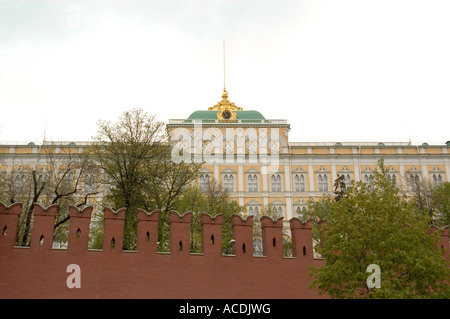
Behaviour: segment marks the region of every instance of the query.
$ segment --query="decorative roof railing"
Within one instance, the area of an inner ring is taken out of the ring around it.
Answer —
[[[169,125],[184,124],[271,124],[284,125],[288,124],[286,119],[242,119],[230,120],[208,119],[203,120],[199,119],[169,119],[168,122]]]

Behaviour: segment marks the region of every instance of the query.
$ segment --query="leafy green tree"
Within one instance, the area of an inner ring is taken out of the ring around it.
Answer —
[[[109,188],[109,198],[115,209],[126,207],[127,211],[125,219],[124,244],[124,249],[133,249],[136,235],[136,209],[145,207],[145,201],[142,190],[147,181],[148,175],[145,169],[145,163],[152,160],[157,156],[158,148],[163,138],[163,123],[155,120],[155,116],[151,116],[142,110],[136,108],[129,111],[124,111],[116,124],[109,121],[99,121],[97,134],[94,138],[94,148],[96,158],[100,166],[106,174]]]
[[[201,252],[201,237],[202,239],[200,215],[202,213],[207,213],[213,217],[219,214],[223,214],[222,237],[222,249],[223,253],[228,253],[229,249],[229,243],[232,238],[231,223],[231,216],[234,214],[239,214],[244,209],[239,204],[229,198],[228,192],[222,190],[213,180],[207,189],[202,189],[195,185],[186,188],[181,199],[177,203],[176,210],[181,214],[189,211],[193,212],[191,227],[191,252]]]
[[[439,246],[440,235],[438,231],[429,235],[429,216],[414,209],[412,203],[407,201],[406,197],[400,196],[397,188],[387,179],[383,161],[380,161],[370,186],[360,181],[351,187],[346,188],[345,195],[338,201],[327,201],[329,209],[325,222],[319,227],[313,226],[314,237],[320,242],[314,248],[323,256],[325,264],[320,268],[311,268],[311,274],[314,278],[311,287],[318,289],[319,293],[327,293],[333,298],[415,298],[450,297],[448,282],[450,274],[447,263]],[[365,281],[369,275],[366,268],[373,263],[381,268],[381,288],[368,288]]]
[[[154,116],[147,113],[141,109],[136,108],[129,111],[123,112],[118,121],[114,123],[107,121],[99,121],[97,135],[94,140],[95,157],[100,166],[106,174],[109,191],[107,198],[110,204],[116,209],[127,207],[124,230],[124,249],[130,250],[135,249],[137,226],[137,208],[148,210],[160,209],[161,231],[165,231],[168,223],[168,212],[174,208],[177,200],[181,195],[184,189],[195,177],[200,165],[186,162],[174,163],[171,158],[171,147],[168,141],[168,133],[164,128],[164,123],[156,120]]]
[[[334,199],[331,195],[327,195],[319,200],[316,200],[311,197],[308,202],[308,207],[303,215],[303,221],[310,219],[317,221],[323,220],[327,220],[330,214],[331,207]]]

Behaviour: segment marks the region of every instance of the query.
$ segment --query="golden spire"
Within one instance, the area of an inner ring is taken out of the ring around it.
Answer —
[[[215,106],[207,108],[209,109],[207,110],[214,110],[221,111],[225,109],[231,110],[234,111],[238,111],[242,110],[242,108],[237,106],[233,103],[228,100],[228,92],[226,91],[225,80],[225,41],[223,41],[223,74],[224,86],[222,96],[222,101],[218,102]]]
[[[223,75],[224,87],[222,97],[222,99],[226,99],[228,98],[228,94],[226,90],[226,84],[225,86],[226,80],[225,82],[226,77],[225,76],[226,72],[225,61],[225,39],[223,42]]]
[[[223,64],[224,72],[223,70],[224,78],[224,94],[226,93],[225,78],[225,39],[223,42]]]
[[[208,110],[217,110],[217,111],[225,109],[236,111],[241,111],[242,109],[243,108],[236,106],[232,101],[231,103],[228,99],[228,94],[226,90],[224,89],[222,96],[222,100],[212,107],[209,107]]]

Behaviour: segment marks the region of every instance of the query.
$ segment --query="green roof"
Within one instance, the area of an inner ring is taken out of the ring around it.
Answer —
[[[257,111],[248,110],[250,111],[235,111],[236,113],[236,119],[241,120],[265,120],[264,116],[259,112]],[[217,112],[219,111],[195,111],[190,115],[188,119],[191,120],[216,120],[217,118]]]
[[[192,120],[195,119],[217,119],[217,111],[195,111],[187,118]]]

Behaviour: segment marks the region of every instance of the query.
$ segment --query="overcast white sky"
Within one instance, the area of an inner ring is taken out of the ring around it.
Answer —
[[[46,1],[0,0],[0,142],[42,142],[45,129],[48,141],[88,141],[96,132],[98,119],[115,120],[124,111],[138,106],[162,120],[186,118],[195,110],[206,110],[220,100],[223,87],[222,41],[226,40],[226,84],[230,100],[245,110],[258,110],[268,119],[287,119],[291,127],[289,139],[294,142],[337,141],[407,142],[443,144],[450,139],[450,1],[378,0],[238,1],[132,0]]]

